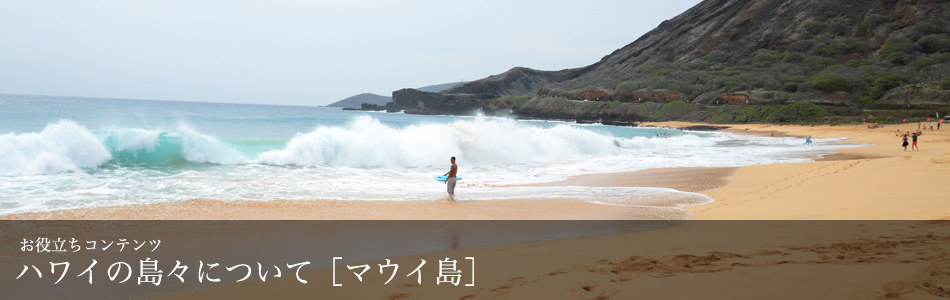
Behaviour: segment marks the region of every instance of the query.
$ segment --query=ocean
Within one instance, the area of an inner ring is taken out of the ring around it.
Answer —
[[[857,146],[834,139],[816,139],[813,146],[802,146],[803,139],[758,137],[719,132],[696,132],[660,128],[624,127],[491,117],[424,116],[395,113],[344,111],[338,108],[108,99],[0,94],[0,215],[65,209],[181,201],[200,198],[230,201],[265,200],[446,201],[445,186],[432,178],[448,172],[450,157],[457,156],[460,178],[457,201],[485,201],[509,199],[576,199],[609,205],[632,205],[662,211],[712,201],[703,195],[659,188],[512,187],[516,185],[556,181],[583,174],[623,172],[670,167],[724,167],[810,161],[832,149]]]

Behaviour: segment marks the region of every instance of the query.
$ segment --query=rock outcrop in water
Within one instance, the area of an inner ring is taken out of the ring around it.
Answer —
[[[393,110],[403,110],[407,113],[414,114],[466,115],[473,115],[479,112],[493,111],[488,105],[486,100],[491,98],[491,95],[464,94],[448,94],[418,91],[414,89],[403,89],[393,92]]]
[[[378,95],[370,93],[365,93],[353,96],[352,96],[325,106],[329,107],[333,107],[350,108],[360,107],[361,104],[384,105],[387,103],[392,101],[392,97]]]
[[[377,111],[382,110],[387,110],[386,104],[393,101],[391,96],[383,96],[370,93],[364,93],[358,95],[352,96],[336,102],[326,105],[326,107],[340,107],[345,109],[343,110],[373,110]],[[417,90],[427,92],[438,92],[459,85],[466,83],[467,82],[461,81],[461,82],[441,84],[427,86],[415,89]]]

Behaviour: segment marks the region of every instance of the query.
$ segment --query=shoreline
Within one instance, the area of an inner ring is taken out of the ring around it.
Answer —
[[[792,136],[838,137],[847,136],[868,146],[835,150],[833,157],[810,162],[750,166],[733,169],[724,179],[728,184],[701,192],[717,202],[684,208],[693,212],[691,220],[679,226],[657,230],[428,254],[424,257],[501,256],[504,263],[479,268],[488,275],[475,291],[406,285],[356,290],[327,290],[334,297],[398,299],[423,294],[435,299],[530,298],[556,298],[561,297],[611,299],[644,298],[704,298],[713,290],[721,298],[773,298],[777,295],[793,298],[923,298],[947,294],[950,275],[933,271],[950,268],[950,259],[941,244],[950,240],[950,222],[912,220],[950,219],[950,203],[944,200],[950,190],[942,181],[950,177],[950,131],[926,132],[921,144],[923,151],[903,153],[896,145],[893,131],[802,126],[768,128]],[[263,295],[293,297],[308,294],[303,288],[293,288],[232,285],[215,289],[166,295],[167,299],[225,299],[241,295]],[[907,203],[901,189],[889,189],[895,180],[918,182],[916,174],[926,174],[929,181],[912,190],[922,195],[919,202]],[[903,221],[701,221],[705,219],[805,220],[874,219]],[[607,184],[603,174],[574,177],[559,183],[586,181]],[[326,280],[329,267],[306,274],[312,280]],[[544,265],[520,258],[538,256],[543,248]],[[763,133],[751,124],[735,130]],[[825,194],[826,198],[811,198],[814,194]],[[753,199],[767,195],[775,199]]]
[[[209,199],[195,199],[181,202],[127,205],[120,206],[71,209],[43,212],[33,212],[0,216],[0,220],[27,220],[32,219],[55,220],[289,220],[633,220],[652,219],[650,213],[635,206],[624,206],[601,204],[571,199],[527,199],[464,201],[371,201],[349,200],[280,200],[258,201],[225,201]],[[696,168],[681,168],[651,169],[633,172],[581,175],[557,182],[524,185],[520,187],[581,186],[588,187],[638,187],[665,188],[694,193],[726,186],[728,182],[727,177],[734,173],[736,168]]]
[[[654,169],[635,172],[576,176],[563,181],[529,186],[585,185],[590,186],[654,186],[702,193],[716,202],[681,208],[691,212],[689,221],[677,226],[656,230],[503,245],[393,258],[394,263],[467,256],[493,258],[496,262],[480,266],[478,288],[462,289],[431,285],[381,285],[358,289],[319,289],[329,298],[422,298],[442,299],[523,298],[556,298],[571,294],[573,298],[694,298],[714,289],[725,298],[772,297],[778,293],[794,298],[811,298],[810,289],[839,298],[878,298],[887,295],[937,295],[923,284],[950,287],[950,274],[933,277],[932,270],[950,268],[950,254],[939,245],[950,239],[950,223],[918,220],[950,220],[950,203],[944,200],[950,190],[943,182],[950,177],[950,131],[925,132],[920,152],[904,152],[896,146],[893,130],[869,130],[848,126],[735,126],[740,133],[765,134],[772,130],[791,136],[842,137],[868,146],[833,150],[835,154],[810,162],[761,165],[732,168],[688,168]],[[437,214],[445,219],[489,213],[498,218],[538,219],[524,216],[598,216],[607,219],[631,215],[627,212],[603,216],[605,205],[548,199],[543,206],[557,208],[539,214],[537,200],[451,202],[427,201],[405,202],[357,201],[321,206],[309,201],[258,201],[236,202],[198,200],[158,205],[144,205],[12,215],[29,219],[112,219],[191,215],[199,219],[212,219],[216,212],[227,211],[216,217],[228,219],[313,218],[312,209],[323,212],[322,217],[360,216],[363,220],[369,214],[431,219]],[[139,297],[150,299],[230,299],[242,297],[300,298],[315,293],[317,287],[299,285],[293,280],[269,280],[262,284],[229,284],[202,290],[191,290]],[[329,282],[328,266],[300,274],[312,282]],[[707,221],[701,220],[898,220],[890,221]],[[873,249],[894,244],[904,248],[882,252]],[[700,286],[696,289],[671,289],[676,286]],[[345,267],[337,267],[338,273],[347,275]],[[463,207],[466,214],[450,215]],[[409,213],[392,215],[393,209]],[[912,189],[893,188],[896,183]],[[910,191],[919,197],[905,197]],[[360,286],[355,281],[344,286]]]
[[[812,136],[816,138],[849,137],[848,141],[868,145],[862,147],[835,149],[835,156],[827,159],[801,163],[761,165],[740,167],[730,179],[732,184],[723,188],[702,192],[717,202],[685,208],[693,212],[693,219],[702,220],[716,219],[737,220],[923,220],[945,219],[950,217],[950,203],[944,200],[950,193],[950,186],[944,183],[950,176],[950,130],[923,130],[920,142],[921,151],[904,151],[899,146],[895,130],[906,132],[917,128],[916,124],[895,125],[882,129],[867,129],[862,125],[838,126],[771,126],[754,124],[733,126],[738,130],[766,133],[773,130],[792,136]]]
[[[716,202],[679,208],[689,212],[689,219],[935,219],[950,216],[950,206],[925,200],[940,194],[931,188],[915,209],[892,202],[888,205],[865,203],[860,200],[838,201],[839,205],[809,202],[805,205],[793,205],[796,195],[817,193],[818,198],[840,198],[860,194],[862,199],[898,197],[887,191],[874,190],[874,194],[861,193],[863,182],[872,182],[879,186],[887,186],[914,175],[906,172],[874,172],[873,168],[889,168],[900,158],[899,164],[917,164],[914,160],[888,145],[896,128],[904,131],[917,128],[913,124],[870,130],[859,125],[843,126],[819,126],[746,124],[732,126],[725,131],[739,134],[767,136],[774,130],[776,136],[830,138],[847,137],[849,141],[868,145],[862,147],[837,149],[812,162],[759,165],[734,168],[706,168],[696,167],[651,169],[632,172],[579,175],[562,181],[523,185],[529,187],[574,186],[595,187],[644,187],[667,188],[706,195]],[[650,217],[628,211],[616,212],[613,206],[568,199],[532,199],[447,202],[439,201],[273,200],[263,201],[222,201],[211,199],[196,199],[180,202],[72,209],[4,215],[0,219],[57,219],[62,220],[89,219],[170,219],[225,219],[248,220],[278,219],[377,220],[410,219],[415,220],[438,219],[446,220],[499,219],[641,219]],[[926,158],[938,165],[950,160],[950,131],[926,131],[921,143],[927,147],[924,151],[905,153],[925,156],[920,163],[926,165]],[[848,179],[840,180],[839,172],[853,174],[847,170],[859,164],[873,167],[859,169],[876,174],[881,173],[885,179],[863,176],[857,182]],[[644,127],[679,128],[704,124],[678,122],[644,123]],[[938,187],[947,170],[943,168],[940,175],[926,176],[925,186]],[[830,189],[817,182],[807,182],[817,176],[825,181],[839,176],[834,189]],[[811,211],[816,207],[828,207],[831,211]],[[764,199],[775,195],[782,196],[779,200]],[[782,206],[779,213],[769,205]],[[774,191],[767,187],[781,185]]]
[[[677,168],[657,168],[631,172],[588,174],[576,176],[560,181],[521,185],[527,187],[577,186],[594,187],[644,187],[667,188],[685,192],[700,192],[728,186],[728,178],[735,173],[738,167],[679,167]]]

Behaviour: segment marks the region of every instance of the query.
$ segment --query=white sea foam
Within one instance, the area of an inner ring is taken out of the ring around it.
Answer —
[[[0,176],[12,176],[45,174],[75,171],[94,168],[107,161],[111,158],[110,152],[87,129],[70,121],[64,120],[48,126],[40,133],[8,134],[0,135]]]
[[[360,117],[343,127],[320,127],[306,134],[299,134],[289,141],[286,148],[262,153],[255,161],[262,163],[276,165],[376,167],[431,167],[444,165],[447,157],[456,156],[461,161],[479,165],[495,165],[541,163],[592,156],[612,155],[618,153],[612,137],[565,125],[559,125],[552,128],[542,128],[525,125],[510,119],[478,118],[446,124],[426,124],[414,125],[403,128],[394,128],[381,124],[378,120],[367,117]]]
[[[170,129],[117,128],[89,130],[68,120],[50,124],[41,132],[1,135],[0,143],[0,214],[69,208],[174,201],[202,198],[229,200],[316,199],[405,201],[410,200],[440,200],[445,197],[444,186],[431,178],[446,171],[449,156],[457,156],[460,167],[459,199],[465,201],[485,201],[501,199],[571,198],[605,204],[650,207],[672,217],[670,210],[711,200],[691,194],[662,189],[630,188],[500,188],[496,186],[556,181],[583,174],[621,172],[670,167],[723,167],[811,160],[802,153],[854,146],[832,143],[841,139],[815,139],[815,145],[803,147],[801,139],[741,136],[728,133],[682,132],[665,129],[672,136],[618,138],[606,133],[616,127],[576,126],[566,123],[543,124],[485,117],[459,118],[449,123],[419,123],[400,127],[382,123],[366,115],[337,126],[319,126],[286,140],[262,145],[258,140],[222,139],[190,128],[186,123]],[[641,136],[651,134],[652,129],[621,129],[640,132]]]
[[[806,150],[823,150],[841,146],[829,146],[826,140],[816,139],[817,145],[808,148],[802,147],[797,139],[749,137],[723,133],[684,134],[661,138],[653,137],[618,138],[565,124],[558,124],[552,127],[540,127],[509,119],[477,117],[446,124],[419,124],[398,128],[386,125],[371,117],[361,116],[342,126],[320,126],[309,132],[297,134],[282,147],[263,152],[247,154],[249,145],[227,141],[198,132],[183,124],[173,131],[153,130],[134,128],[117,128],[91,131],[70,121],[62,121],[49,125],[41,133],[8,134],[1,137],[4,165],[2,175],[37,175],[96,168],[122,152],[132,153],[131,159],[140,158],[142,164],[157,163],[145,160],[150,152],[166,151],[165,156],[175,156],[191,162],[232,165],[239,164],[260,164],[284,166],[342,166],[364,168],[411,168],[444,166],[447,157],[456,156],[462,163],[481,166],[533,166],[574,164],[578,163],[610,171],[631,170],[654,167],[660,162],[672,166],[728,166],[769,162],[761,155]]]

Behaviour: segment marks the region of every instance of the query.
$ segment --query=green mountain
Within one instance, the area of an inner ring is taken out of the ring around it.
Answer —
[[[858,0],[854,1],[732,0],[706,0],[655,28],[634,41],[586,67],[556,71],[543,71],[520,68],[445,90],[442,94],[464,94],[487,95],[486,108],[511,110],[521,117],[624,121],[687,120],[725,123],[738,122],[851,122],[872,116],[877,121],[898,118],[921,118],[950,113],[950,0]],[[516,95],[530,95],[531,101],[512,101]]]
[[[948,104],[948,91],[939,87],[950,75],[950,3],[946,1],[899,1],[865,0],[861,1],[720,0],[703,2],[674,18],[666,21],[634,42],[610,54],[591,66],[580,76],[545,86],[538,94],[572,99],[598,97],[607,100],[631,101],[637,91],[665,90],[677,93],[676,99],[692,103],[709,104],[724,94],[739,94],[752,103],[766,103],[807,101],[842,105],[857,101],[873,107],[887,107],[897,104]]]

